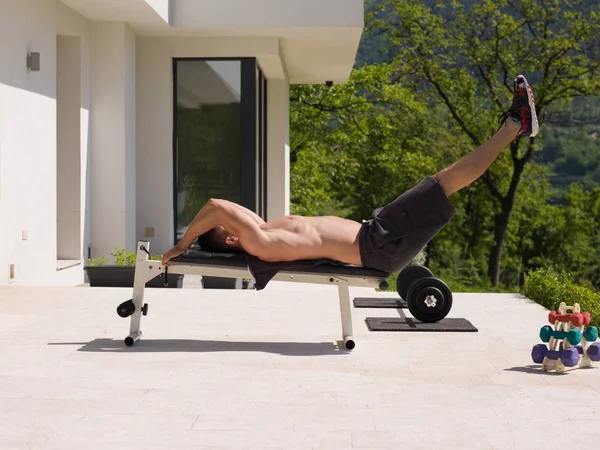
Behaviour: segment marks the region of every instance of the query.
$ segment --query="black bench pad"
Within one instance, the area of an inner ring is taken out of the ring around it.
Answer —
[[[260,272],[277,270],[292,271],[295,273],[302,273],[332,275],[345,275],[359,277],[387,279],[391,274],[373,269],[339,263],[333,261],[325,260],[282,262],[266,262],[247,254],[238,254],[216,253],[207,252],[191,247],[185,251],[182,255],[172,260],[171,262],[195,265],[209,265],[213,267],[218,266],[230,268],[251,268]]]

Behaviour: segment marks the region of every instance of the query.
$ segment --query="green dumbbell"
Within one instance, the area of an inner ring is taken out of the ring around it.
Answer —
[[[599,335],[598,330],[595,326],[589,326],[585,328],[583,335],[587,342],[595,342],[598,338]]]
[[[558,339],[562,339],[566,338],[571,345],[577,345],[581,342],[582,336],[580,329],[573,329],[567,332],[563,331],[558,331],[554,330],[551,326],[543,326],[540,331],[540,337],[543,342],[549,342],[552,337]]]

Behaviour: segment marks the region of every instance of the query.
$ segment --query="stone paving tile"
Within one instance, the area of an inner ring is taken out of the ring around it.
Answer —
[[[494,449],[533,449],[537,450],[550,449],[564,449],[566,445],[578,442],[584,445],[598,442],[600,435],[598,428],[594,429],[585,424],[567,421],[552,420],[548,421],[544,420],[533,419],[531,420],[500,420],[493,424],[480,424],[486,428],[485,434]]]
[[[117,317],[114,307],[132,295],[129,289],[0,287],[0,343],[0,449],[185,449],[189,448],[266,449],[462,449],[551,449],[565,446],[564,440],[547,441],[548,424],[563,424],[585,442],[598,442],[600,426],[600,372],[597,368],[560,374],[543,373],[531,361],[530,350],[539,340],[539,328],[545,324],[548,311],[518,296],[497,294],[456,294],[451,317],[467,317],[481,330],[477,333],[371,333],[364,323],[365,316],[400,317],[394,309],[352,309],[357,347],[352,353],[339,349],[340,323],[336,289],[273,282],[265,291],[219,291],[190,288],[178,290],[148,290],[145,299],[150,305],[150,314],[142,319],[143,338],[133,349],[122,346],[130,321]],[[354,288],[351,296],[392,296],[397,294]],[[518,320],[518,326],[506,328],[504,318],[509,310]]]

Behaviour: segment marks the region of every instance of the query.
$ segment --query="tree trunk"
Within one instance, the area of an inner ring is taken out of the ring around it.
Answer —
[[[434,245],[435,237],[425,246],[426,259],[424,265],[426,267],[430,267],[430,266],[432,259],[432,254],[434,249]]]
[[[490,278],[491,284],[495,287],[499,285],[500,278],[503,246],[506,238],[506,234],[515,200],[517,189],[526,163],[529,158],[517,159],[514,151],[513,156],[514,169],[510,185],[508,192],[501,202],[501,212],[495,216],[495,228],[494,232],[495,238],[495,243],[489,256],[488,269],[488,274]]]
[[[502,258],[502,251],[510,218],[512,207],[508,208],[507,201],[503,202],[501,212],[495,216],[495,228],[494,232],[495,240],[495,244],[492,249],[489,260],[489,274],[492,286],[498,286],[500,278],[500,270]]]

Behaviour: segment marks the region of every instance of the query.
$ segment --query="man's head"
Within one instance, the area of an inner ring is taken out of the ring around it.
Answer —
[[[198,243],[203,251],[218,253],[246,253],[239,241],[238,237],[230,235],[222,226],[218,226],[199,236],[198,237]]]

